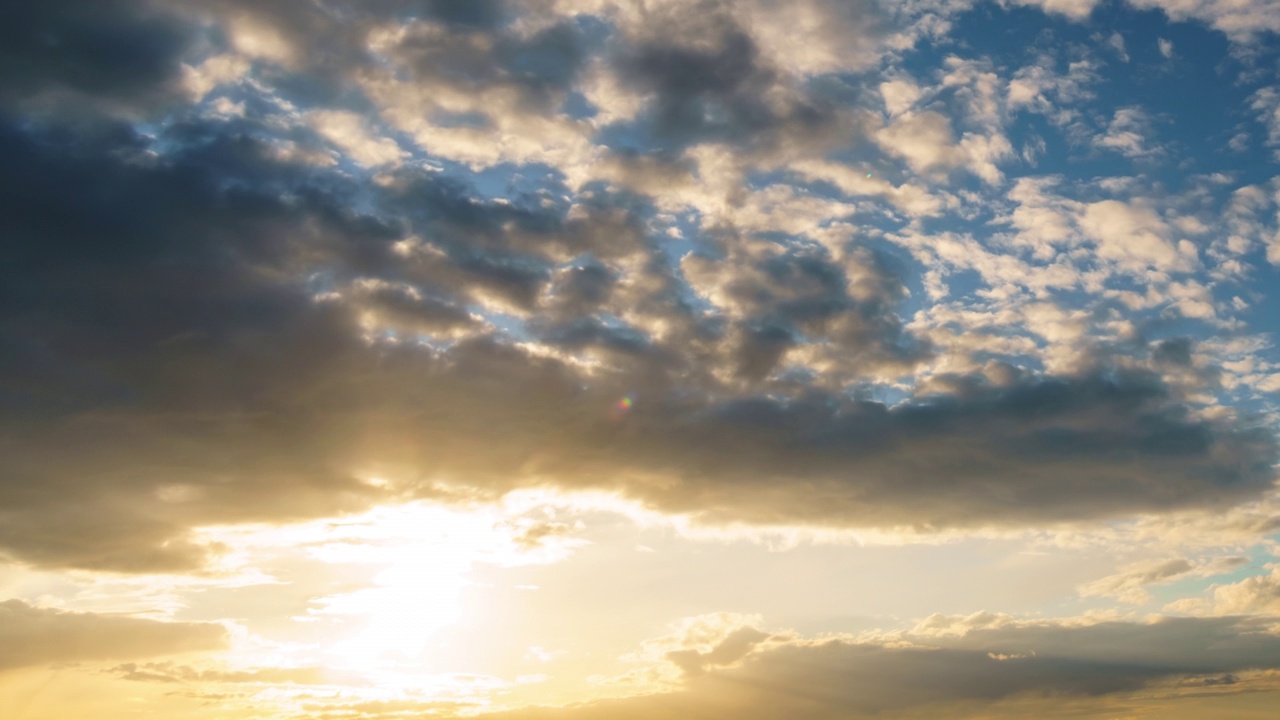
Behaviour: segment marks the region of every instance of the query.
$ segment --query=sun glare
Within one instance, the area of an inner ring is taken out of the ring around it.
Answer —
[[[512,566],[554,562],[585,541],[571,537],[566,524],[555,522],[557,499],[550,496],[520,496],[500,505],[453,507],[424,502],[381,507],[349,517],[288,525],[203,529],[201,540],[225,548],[220,569],[229,577],[253,569],[257,583],[293,583],[264,575],[256,569],[273,563],[308,567],[301,581],[341,590],[309,597],[305,610],[292,618],[308,639],[287,647],[280,664],[316,663],[337,672],[358,672],[374,681],[379,691],[453,694],[459,681],[431,672],[428,665],[449,651],[433,639],[443,629],[465,617],[461,599],[477,564]],[[243,654],[261,656],[262,648],[254,646]],[[475,677],[462,684],[474,691]]]
[[[313,549],[314,556],[332,563],[355,563],[361,566],[379,566],[370,586],[352,592],[316,599],[315,614],[345,616],[363,621],[363,627],[354,634],[337,640],[328,651],[335,662],[366,668],[396,666],[420,660],[434,632],[458,620],[461,612],[459,601],[473,563],[492,559],[503,544],[502,529],[485,513],[460,513],[416,504],[376,510],[349,528],[358,530],[356,538],[346,538]]]

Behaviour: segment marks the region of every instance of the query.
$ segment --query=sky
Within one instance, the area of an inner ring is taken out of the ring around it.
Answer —
[[[0,701],[11,720],[77,717],[260,720],[987,719],[1174,720],[1274,718],[1280,702],[1280,304],[1280,2],[1257,0],[49,0],[0,4]]]

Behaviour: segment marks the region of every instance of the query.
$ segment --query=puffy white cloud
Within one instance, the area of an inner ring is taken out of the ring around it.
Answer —
[[[1116,151],[1130,158],[1138,158],[1149,157],[1160,152],[1159,148],[1150,146],[1152,131],[1150,119],[1142,109],[1136,106],[1117,109],[1104,134],[1094,137],[1094,145]]]
[[[1127,203],[1115,200],[1104,200],[1085,205],[1078,221],[1083,232],[1096,243],[1097,253],[1100,258],[1114,262],[1129,270],[1148,268],[1176,270],[1187,270],[1194,267],[1194,257],[1185,253],[1172,242],[1170,229],[1163,219],[1151,208],[1139,203]]]
[[[378,166],[397,162],[407,155],[392,138],[376,137],[370,132],[364,119],[353,112],[332,110],[312,111],[307,117],[309,124],[322,136],[339,147],[350,157],[359,164],[367,166]]]
[[[913,170],[923,175],[937,177],[939,172],[960,168],[968,169],[988,183],[994,184],[1001,181],[1002,174],[996,163],[1013,156],[1013,147],[1002,134],[986,135],[966,132],[957,143],[948,117],[936,111],[928,110],[920,112],[907,112],[894,119],[890,124],[875,133],[874,139],[887,153],[904,159]]]
[[[1274,615],[1280,614],[1280,566],[1272,565],[1270,574],[1250,577],[1235,583],[1217,586],[1213,592],[1213,606],[1216,613],[1228,615],[1258,613]]]
[[[1083,20],[1089,17],[1099,0],[1013,0],[1019,5],[1038,7],[1046,12],[1063,15],[1075,20]]]
[[[922,97],[923,91],[910,77],[899,77],[881,83],[879,89],[886,109],[890,115],[899,115],[911,109],[914,104]]]

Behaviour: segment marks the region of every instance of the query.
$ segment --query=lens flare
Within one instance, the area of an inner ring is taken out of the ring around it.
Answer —
[[[617,401],[612,407],[609,414],[612,420],[619,420],[628,414],[632,410],[635,400],[633,394],[627,394]]]

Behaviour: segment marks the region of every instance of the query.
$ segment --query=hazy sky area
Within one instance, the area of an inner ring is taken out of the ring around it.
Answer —
[[[146,717],[161,720],[897,720],[1275,720],[1280,702],[1280,79],[1280,0],[44,0],[0,3],[0,715],[7,720]]]

